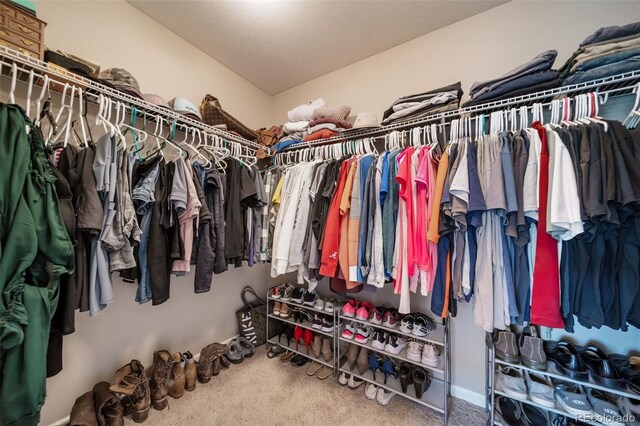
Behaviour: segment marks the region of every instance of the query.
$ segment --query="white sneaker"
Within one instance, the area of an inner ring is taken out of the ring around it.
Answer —
[[[341,372],[341,373],[338,379],[339,384],[343,385],[347,385],[348,381],[348,380],[351,376],[351,375],[345,372]]]
[[[376,396],[376,400],[380,405],[387,406],[390,401],[396,394],[396,393],[391,391],[387,391],[384,389],[380,387],[377,392]]]
[[[325,306],[325,301],[319,297],[316,297],[315,301],[313,305],[314,309],[323,311]]]
[[[375,400],[376,398],[378,387],[371,383],[369,383],[365,388],[365,395],[367,399],[371,400]]]
[[[356,331],[356,325],[353,323],[346,323],[345,328],[342,332],[342,337],[346,339],[352,340],[354,338]]]
[[[348,379],[348,387],[352,389],[356,389],[357,388],[364,383],[364,380],[361,379],[356,377],[353,375],[351,375]]]
[[[389,342],[385,347],[385,351],[393,354],[398,355],[407,345],[406,341],[403,337],[399,336],[390,336]]]
[[[407,350],[407,355],[406,353],[407,358],[411,360],[416,362],[420,362],[421,361],[422,351],[423,350],[422,346],[419,342],[415,341],[411,341],[408,343]]]
[[[372,336],[373,332],[372,328],[368,325],[362,325],[360,324],[357,329],[355,335],[355,341],[365,344]]]
[[[423,350],[421,359],[421,363],[434,368],[439,366],[441,360],[441,356],[440,351],[435,345],[430,344],[426,344]]]

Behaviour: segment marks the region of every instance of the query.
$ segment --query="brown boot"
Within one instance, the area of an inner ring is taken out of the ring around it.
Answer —
[[[128,364],[116,371],[115,384],[110,386],[110,390],[117,394],[123,395],[121,402],[124,415],[132,414],[133,420],[137,423],[144,422],[148,416],[150,401],[150,391],[148,382],[142,364],[137,360],[133,360]]]
[[[220,359],[221,366],[225,369],[227,369],[229,368],[231,364],[226,355],[222,355],[219,357]]]
[[[227,346],[219,343],[212,343],[212,344],[205,346],[201,351],[197,366],[197,378],[200,383],[206,383],[210,381],[213,374],[214,366],[213,364],[215,359],[228,352]]]
[[[172,398],[177,399],[181,398],[184,394],[186,377],[185,376],[185,361],[181,353],[177,352],[171,359],[172,365],[167,384],[169,394]]]
[[[109,383],[103,381],[96,384],[93,389],[97,418],[99,426],[123,426],[124,424],[122,402],[109,390]]]
[[[89,391],[77,398],[73,406],[70,414],[69,425],[72,426],[93,426],[97,425],[97,420],[94,401],[94,393]]]
[[[155,410],[164,410],[168,405],[168,396],[167,380],[172,363],[171,362],[171,355],[168,351],[162,350],[154,353],[153,362],[151,369],[151,377],[149,382],[151,393],[151,403]]]
[[[313,353],[316,358],[320,358],[321,354],[322,340],[322,336],[316,334],[313,341],[312,345],[312,349]]]
[[[331,347],[331,339],[325,337],[322,343],[322,354],[324,359],[328,362],[332,359],[333,355],[333,351]]]
[[[187,351],[183,355],[185,359],[185,389],[188,391],[193,391],[196,386],[196,365],[195,360],[191,352]]]
[[[216,376],[219,375],[220,372],[222,367],[221,360],[221,356],[217,356],[213,361],[212,366],[212,376]]]

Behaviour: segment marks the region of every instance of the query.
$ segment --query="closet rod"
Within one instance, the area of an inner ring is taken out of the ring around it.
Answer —
[[[595,91],[600,94],[604,94],[604,91],[617,89],[622,90],[631,90],[640,80],[640,70],[638,70],[601,79],[570,85],[497,101],[476,105],[436,114],[425,117],[384,126],[378,128],[358,131],[348,131],[332,137],[311,142],[302,142],[288,147],[284,152],[335,143],[351,141],[388,133],[392,131],[411,128],[437,121],[442,121],[477,113],[486,113],[510,107],[526,106],[569,95],[576,95]]]
[[[269,155],[271,150],[253,141],[248,140],[221,129],[208,125],[180,114],[152,104],[144,100],[110,88],[104,85],[71,72],[65,72],[49,69],[47,63],[21,53],[5,46],[0,46],[0,60],[10,67],[15,63],[19,71],[27,74],[18,77],[22,83],[28,83],[28,77],[32,70],[37,77],[43,78],[46,73],[50,80],[61,85],[69,84],[70,88],[73,84],[82,90],[84,94],[90,94],[95,100],[101,94],[110,98],[115,101],[119,101],[125,104],[130,111],[130,106],[134,106],[141,112],[147,112],[153,122],[159,114],[167,123],[175,122],[180,125],[185,125],[222,138],[231,141],[239,143],[254,150],[261,148]],[[34,86],[41,87],[37,85],[34,81]]]

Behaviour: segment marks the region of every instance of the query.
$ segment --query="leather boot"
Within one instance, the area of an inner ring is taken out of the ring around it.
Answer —
[[[186,378],[185,375],[185,361],[181,353],[177,352],[171,359],[172,365],[170,373],[167,382],[168,392],[171,397],[175,399],[181,398],[184,394]]]
[[[123,426],[124,424],[122,403],[120,401],[109,389],[109,383],[103,381],[96,384],[93,389],[96,412],[96,414],[99,426]]]
[[[219,375],[220,372],[222,367],[221,362],[221,357],[223,356],[218,356],[213,360],[212,367],[212,376],[216,376]]]
[[[185,359],[185,389],[188,391],[193,391],[196,386],[196,365],[195,360],[191,352],[187,351],[183,355]]]
[[[95,426],[98,424],[96,414],[94,402],[94,395],[92,391],[89,391],[77,398],[73,406],[70,414],[69,425],[72,426]]]
[[[230,367],[231,363],[228,359],[226,355],[221,355],[220,358],[219,356],[222,367],[225,369],[227,369]]]
[[[325,360],[328,362],[332,359],[333,355],[333,352],[331,346],[331,339],[326,337],[323,339],[322,346],[322,354]]]
[[[364,375],[369,368],[369,352],[366,348],[362,348],[359,353],[357,360],[357,364],[359,369],[360,375]]]
[[[347,360],[349,368],[349,369],[353,371],[357,361],[360,348],[361,347],[352,343],[349,347],[347,354]]]
[[[213,374],[213,363],[215,358],[216,358],[229,352],[227,346],[219,343],[212,343],[212,344],[205,346],[201,351],[197,366],[197,380],[201,383],[206,383],[210,381]]]
[[[312,351],[314,355],[316,358],[320,358],[321,354],[322,341],[322,337],[320,335],[316,334],[313,341],[312,347]]]
[[[151,393],[151,403],[155,410],[164,410],[168,405],[168,396],[167,380],[172,363],[171,362],[171,355],[168,351],[163,350],[154,352],[153,363],[151,370],[151,377],[149,382]]]
[[[133,360],[128,364],[116,371],[115,384],[110,386],[110,390],[117,394],[123,395],[121,402],[124,415],[132,414],[133,420],[137,423],[144,422],[148,416],[150,401],[150,388],[145,374],[143,365],[137,360]]]

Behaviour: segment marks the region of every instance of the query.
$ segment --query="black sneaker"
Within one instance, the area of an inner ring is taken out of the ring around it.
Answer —
[[[327,332],[332,332],[334,328],[334,324],[333,319],[329,318],[323,318],[322,320],[321,329],[322,331]]]
[[[312,327],[314,329],[322,329],[323,325],[323,319],[317,314],[315,314],[314,317]]]
[[[304,299],[303,303],[304,305],[313,306],[316,298],[316,296],[315,292],[311,292],[307,291],[304,295]]]
[[[412,333],[414,326],[415,317],[414,314],[407,314],[402,318],[399,329],[404,332],[407,333]]]
[[[411,331],[413,335],[420,337],[424,337],[436,330],[436,326],[433,320],[427,316],[423,314],[418,314],[415,318],[412,331]]]
[[[293,293],[292,302],[300,304],[303,302],[306,290],[302,288],[297,288]]]
[[[376,349],[383,350],[384,350],[386,344],[388,340],[388,334],[382,331],[376,331],[372,342],[372,347]]]

